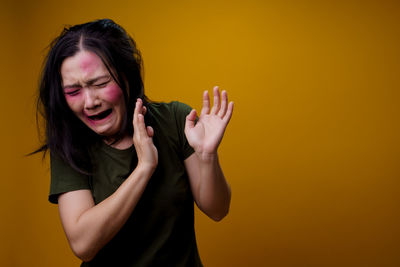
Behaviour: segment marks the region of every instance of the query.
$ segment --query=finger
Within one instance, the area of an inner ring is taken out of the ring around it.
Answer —
[[[204,91],[203,96],[203,106],[201,112],[201,116],[206,115],[209,113],[210,109],[210,103],[208,91],[206,91],[208,90]]]
[[[149,137],[153,137],[154,135],[154,131],[152,127],[151,126],[147,126],[146,130],[147,128],[147,133]]]
[[[195,125],[196,114],[197,114],[196,110],[193,109],[186,117],[185,127],[185,131],[190,129],[194,127]]]
[[[146,115],[147,111],[147,110],[146,106],[143,106],[142,109],[142,114],[145,115]]]
[[[227,93],[224,89],[221,93],[221,105],[220,109],[218,113],[218,116],[221,118],[223,118],[227,110],[227,106],[228,100]]]
[[[220,98],[219,87],[217,86],[216,85],[213,89],[213,93],[214,97],[213,106],[211,110],[211,114],[217,114],[220,108]]]
[[[234,104],[235,103],[231,101],[228,106],[227,111],[224,117],[223,118],[224,122],[227,124],[228,124],[232,116]]]
[[[143,114],[138,114],[137,116],[138,118],[137,127],[136,131],[137,130],[140,136],[147,136],[147,134],[146,127],[144,122],[144,118]]]
[[[141,99],[138,98],[136,102],[134,112],[133,121],[134,125],[137,120],[138,116],[138,113],[139,115],[142,108],[142,103]]]

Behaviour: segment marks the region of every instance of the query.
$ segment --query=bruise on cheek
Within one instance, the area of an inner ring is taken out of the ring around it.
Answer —
[[[68,102],[74,102],[75,100],[74,99],[75,97],[71,95],[65,94],[64,93],[65,98],[67,101]]]
[[[122,91],[116,83],[115,83],[108,87],[106,92],[108,101],[113,103],[117,103],[120,101],[121,101],[123,95]]]

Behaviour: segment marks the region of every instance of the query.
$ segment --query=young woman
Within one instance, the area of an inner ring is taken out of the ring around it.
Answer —
[[[58,203],[62,224],[72,250],[83,262],[81,266],[202,266],[197,249],[194,228],[194,201],[200,209],[212,219],[218,221],[225,217],[229,209],[231,193],[218,161],[217,150],[233,111],[233,102],[228,103],[226,91],[219,92],[218,86],[213,89],[213,107],[206,90],[203,95],[203,106],[198,120],[196,112],[186,105],[178,102],[164,103],[153,103],[145,97],[141,75],[141,57],[132,38],[118,25],[111,20],[106,19],[73,26],[66,29],[52,42],[42,73],[38,106],[46,122],[46,142],[39,151],[50,150],[51,166],[51,185],[49,199],[52,203]]]

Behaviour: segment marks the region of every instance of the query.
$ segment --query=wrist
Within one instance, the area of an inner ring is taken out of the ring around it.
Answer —
[[[218,162],[218,153],[216,152],[212,153],[202,152],[195,152],[195,153],[201,162],[207,164],[214,163]]]
[[[138,164],[135,170],[136,171],[138,172],[140,176],[144,176],[145,177],[150,178],[154,172],[157,166],[157,164],[151,164],[142,162],[138,162]]]

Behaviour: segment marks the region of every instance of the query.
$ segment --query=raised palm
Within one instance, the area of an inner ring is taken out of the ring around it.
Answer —
[[[211,154],[215,154],[221,141],[228,123],[232,115],[233,109],[233,101],[228,104],[228,100],[226,91],[222,91],[221,96],[218,87],[214,87],[213,91],[214,99],[213,107],[210,112],[210,99],[207,91],[204,92],[203,97],[203,105],[199,119],[195,124],[196,115],[196,111],[192,110],[186,118],[185,133],[187,139],[189,143],[194,149],[198,153],[204,156]]]

